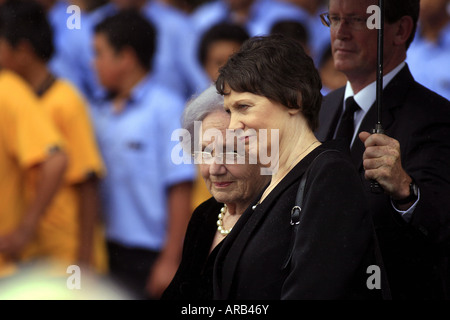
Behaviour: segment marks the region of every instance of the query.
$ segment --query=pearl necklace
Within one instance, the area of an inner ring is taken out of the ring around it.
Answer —
[[[223,218],[227,209],[227,207],[225,203],[224,205],[221,209],[219,214],[218,215],[217,226],[217,230],[219,231],[221,235],[226,236],[231,232],[232,228],[228,229],[224,229],[223,226]]]

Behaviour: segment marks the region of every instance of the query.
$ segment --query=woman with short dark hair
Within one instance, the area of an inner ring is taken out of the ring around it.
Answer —
[[[234,140],[229,138],[226,132],[230,118],[224,109],[222,96],[218,94],[213,85],[189,102],[183,113],[183,128],[188,132],[191,139],[183,140],[183,149],[193,155],[206,186],[212,197],[199,205],[193,213],[189,223],[184,241],[182,259],[178,269],[172,281],[162,296],[162,300],[208,300],[213,298],[212,275],[216,255],[222,244],[244,211],[269,182],[270,176],[260,175],[260,166],[256,163],[249,163],[249,161],[239,161],[245,159],[245,152],[240,153],[238,149],[234,149]]]
[[[277,163],[271,166],[273,174],[269,185],[243,214],[223,243],[215,261],[214,280],[214,298],[219,299],[364,299],[378,297],[380,290],[369,290],[366,283],[368,277],[367,268],[374,263],[374,242],[372,225],[361,182],[355,168],[346,156],[327,143],[322,144],[315,138],[313,131],[318,125],[318,115],[321,104],[321,80],[311,58],[307,56],[300,44],[278,35],[252,38],[222,67],[216,85],[218,92],[224,95],[224,106],[231,116],[229,129],[241,130],[240,141],[245,141],[248,150],[255,150],[251,140],[256,138],[259,160],[261,148],[278,149]],[[262,129],[278,131],[278,139],[263,139]],[[303,196],[303,200],[296,199],[299,194]]]

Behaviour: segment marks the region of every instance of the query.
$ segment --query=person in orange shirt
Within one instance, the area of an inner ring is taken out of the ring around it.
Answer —
[[[61,187],[46,214],[40,222],[35,247],[29,250],[28,255],[32,257],[49,257],[61,263],[63,273],[69,264],[76,264],[91,267],[100,272],[106,271],[106,249],[97,219],[100,210],[97,189],[98,179],[104,175],[104,166],[96,145],[95,139],[88,112],[84,100],[71,84],[64,80],[55,78],[49,71],[46,64],[51,57],[53,51],[52,32],[43,9],[39,4],[32,1],[9,1],[0,8],[0,65],[17,73],[28,83],[40,99],[41,107],[59,131],[64,140],[69,158],[69,164]]]
[[[67,166],[67,157],[62,151],[62,142],[59,135],[42,111],[33,93],[23,81],[13,73],[2,70],[0,74],[0,195],[0,258],[0,277],[12,274],[16,268],[16,261],[21,258],[23,252],[36,234],[39,222],[57,191]],[[35,197],[28,201],[24,192],[25,174],[32,172],[39,175],[35,185]]]

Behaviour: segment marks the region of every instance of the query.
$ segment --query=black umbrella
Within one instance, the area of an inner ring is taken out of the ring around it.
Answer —
[[[374,129],[371,131],[374,133],[384,134],[384,130],[381,123],[382,99],[383,97],[383,55],[384,47],[383,49],[384,33],[384,0],[379,0],[380,17],[380,25],[378,29],[377,46],[377,67],[376,90],[376,96],[377,118],[377,122]],[[375,180],[372,180],[370,185],[372,193],[383,193],[383,190],[379,183]]]

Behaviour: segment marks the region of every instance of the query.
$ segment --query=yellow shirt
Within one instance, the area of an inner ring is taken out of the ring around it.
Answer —
[[[200,172],[200,169],[198,164],[197,166],[197,176],[195,182],[194,180],[194,185],[192,201],[192,211],[193,211],[202,203],[207,200],[212,196],[208,189],[204,180]]]
[[[62,147],[62,140],[52,124],[42,111],[41,107],[33,92],[19,77],[9,71],[0,71],[0,202],[0,235],[4,235],[14,230],[17,226],[26,207],[26,198],[24,185],[26,172],[34,165],[41,163],[47,158],[53,147]],[[6,261],[0,254],[0,275],[4,270]]]
[[[61,134],[65,142],[66,151],[69,158],[69,165],[66,173],[65,180],[67,184],[73,184],[85,181],[88,174],[93,173],[100,177],[104,175],[104,166],[97,146],[93,129],[89,113],[85,101],[73,86],[65,80],[57,79],[43,95],[40,100],[44,109],[54,124]]]
[[[43,95],[40,100],[41,106],[63,137],[69,162],[62,187],[55,196],[40,224],[38,232],[38,250],[34,255],[51,257],[63,263],[65,268],[71,264],[76,264],[80,239],[79,220],[79,196],[75,185],[87,180],[88,175],[94,173],[99,177],[104,176],[104,166],[96,144],[95,137],[85,101],[71,84],[63,80],[57,79]],[[97,271],[104,271],[106,267],[106,251],[103,240],[103,234],[99,228],[96,233],[94,244],[94,261]]]

